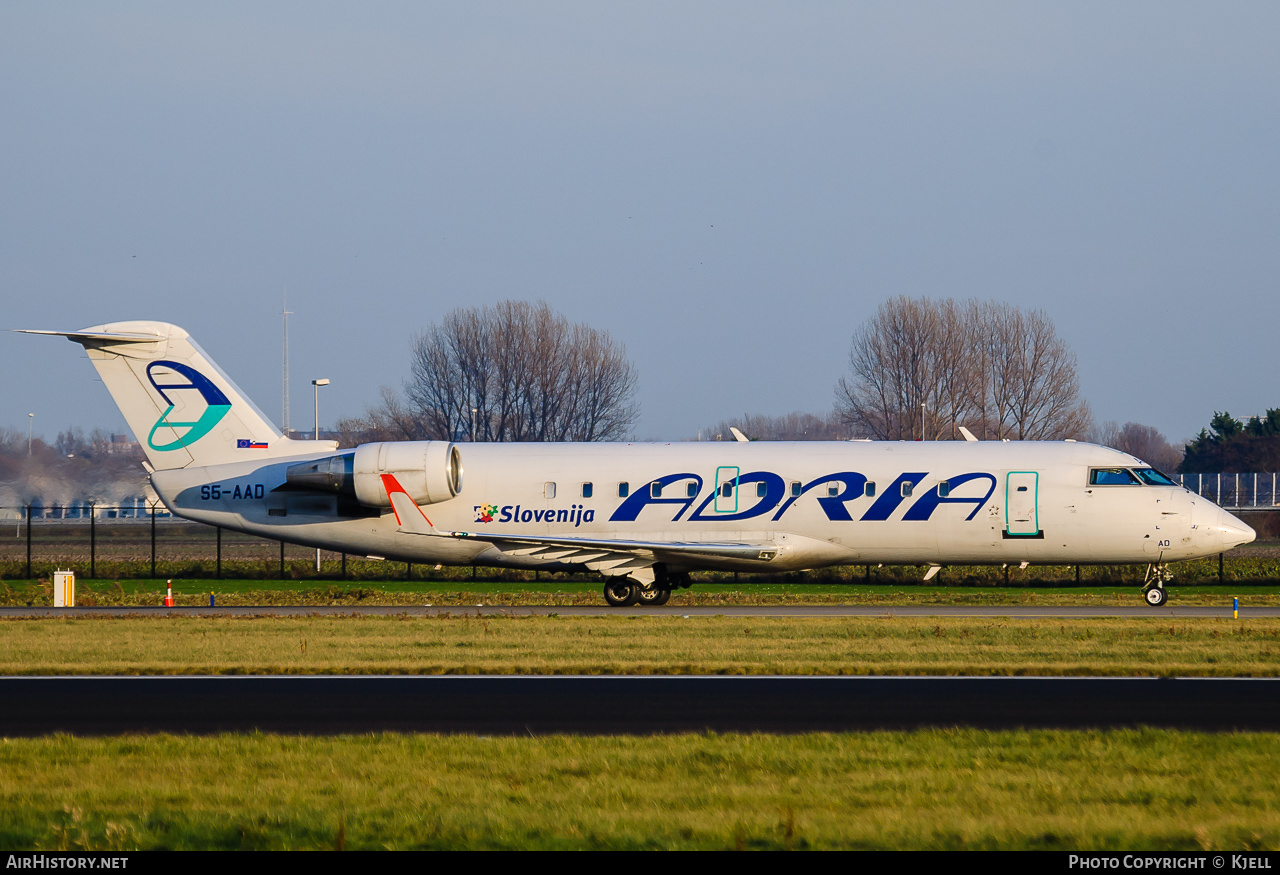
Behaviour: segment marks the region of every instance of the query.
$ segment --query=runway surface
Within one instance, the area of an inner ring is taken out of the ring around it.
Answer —
[[[1130,617],[1162,619],[1177,618],[1232,618],[1231,606],[1166,606],[1159,608],[1138,606],[895,606],[818,605],[814,606],[669,606],[658,608],[612,608],[605,606],[508,606],[479,604],[467,606],[330,606],[140,607],[0,607],[0,618],[89,617],[100,616],[172,616],[176,617],[223,616],[372,616],[385,615],[434,616],[444,614],[498,616],[660,616],[694,617],[703,616],[760,617],[936,617],[1079,618]],[[1280,618],[1280,606],[1247,606],[1240,609],[1241,618]]]
[[[736,677],[290,676],[0,678],[0,735],[11,737],[64,732],[82,735],[165,732],[196,734],[251,730],[310,735],[396,731],[514,735],[561,733],[638,735],[696,731],[786,733],[961,726],[988,728],[1093,728],[1147,726],[1207,730],[1280,730],[1280,679],[986,678]]]

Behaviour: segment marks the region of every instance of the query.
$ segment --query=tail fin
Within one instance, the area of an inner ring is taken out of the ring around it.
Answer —
[[[182,328],[161,322],[136,321],[106,324],[74,332],[28,331],[24,333],[64,336],[84,346],[89,357],[144,450],[152,467],[158,470],[209,465],[336,449],[334,442],[291,441],[282,434]]]

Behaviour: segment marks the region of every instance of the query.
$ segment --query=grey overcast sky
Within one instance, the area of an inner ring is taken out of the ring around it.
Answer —
[[[540,300],[621,340],[640,373],[638,438],[676,439],[728,416],[830,410],[854,329],[891,295],[992,299],[1046,311],[1079,356],[1083,390],[1098,419],[1150,423],[1175,440],[1194,436],[1216,409],[1243,416],[1280,406],[1280,262],[1280,5],[1273,2],[744,2],[68,3],[0,4],[0,327],[71,329],[122,319],[158,319],[183,325],[265,411],[280,417],[282,294],[289,294],[293,425],[311,422],[311,378],[331,378],[321,397],[322,421],[358,413],[406,376],[410,338],[453,308],[513,299]],[[67,425],[125,431],[124,422],[78,347],[6,331],[0,338],[0,426],[52,437]]]

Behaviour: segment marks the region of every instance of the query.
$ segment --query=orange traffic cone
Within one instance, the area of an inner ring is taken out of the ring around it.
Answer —
[[[172,580],[167,580],[167,594],[164,600],[164,606],[171,607],[174,605],[172,593]]]

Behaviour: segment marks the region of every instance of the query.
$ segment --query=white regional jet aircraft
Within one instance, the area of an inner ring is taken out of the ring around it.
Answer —
[[[402,561],[550,569],[589,568],[605,576],[604,596],[610,605],[663,604],[694,570],[787,571],[863,563],[928,565],[927,579],[945,564],[1148,564],[1144,600],[1155,607],[1164,603],[1168,561],[1209,556],[1254,539],[1254,530],[1212,503],[1182,488],[1135,457],[1107,448],[1078,442],[958,442],[466,443],[435,441],[371,443],[340,452],[335,442],[286,439],[182,328],[155,321],[111,323],[72,332],[29,332],[64,336],[83,346],[146,452],[153,487],[173,514],[212,525],[313,547]]]

